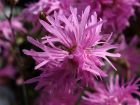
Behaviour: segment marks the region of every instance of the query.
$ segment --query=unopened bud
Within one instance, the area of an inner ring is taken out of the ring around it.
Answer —
[[[41,12],[40,13],[40,18],[41,20],[45,20],[46,22],[46,15],[43,11]]]

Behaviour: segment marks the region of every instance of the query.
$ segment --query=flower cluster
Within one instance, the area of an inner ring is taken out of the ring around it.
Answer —
[[[136,0],[36,0],[29,0],[29,5],[26,1],[14,0],[1,0],[0,3],[0,92],[2,87],[15,87],[16,91],[14,92],[19,96],[18,99],[17,104],[22,104],[23,101],[27,105],[32,103],[34,105],[140,105],[139,97],[140,93],[139,91],[140,57],[139,23],[140,11],[139,12],[140,1]],[[29,84],[32,87],[26,88]],[[29,94],[25,94],[27,90]],[[2,100],[0,96],[0,100]],[[34,100],[27,100],[32,99]]]

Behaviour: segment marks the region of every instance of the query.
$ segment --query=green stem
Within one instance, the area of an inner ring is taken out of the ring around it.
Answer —
[[[5,15],[5,16],[7,19],[9,23],[11,30],[11,31],[13,35],[13,42],[11,43],[13,46],[13,50],[15,50],[13,54],[14,54],[15,59],[17,63],[17,65],[19,68],[18,69],[21,76],[22,77],[24,78],[24,74],[22,70],[22,69],[24,65],[23,66],[23,61],[21,57],[20,50],[19,52],[19,47],[16,43],[16,37],[15,32],[12,26],[12,20],[13,14],[14,6],[11,6],[11,10],[10,15],[9,17]],[[26,105],[28,105],[28,100],[26,88],[25,84],[23,82],[22,87],[22,88],[24,103]],[[14,47],[15,44],[15,49]]]

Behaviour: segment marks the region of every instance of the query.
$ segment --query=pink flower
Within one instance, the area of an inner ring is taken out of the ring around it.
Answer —
[[[102,71],[101,66],[102,68],[105,64],[103,59],[104,59],[108,62],[115,68],[112,64],[107,57],[120,57],[120,54],[109,53],[108,50],[113,49],[118,47],[115,45],[110,45],[109,41],[110,37],[107,40],[107,36],[100,33],[102,24],[105,22],[101,20],[98,23],[96,13],[89,18],[89,15],[90,7],[87,7],[84,12],[80,18],[77,17],[77,9],[75,9],[71,8],[71,15],[67,18],[66,19],[65,15],[55,14],[54,18],[49,16],[48,15],[47,19],[51,24],[51,25],[46,22],[42,20],[40,20],[41,23],[45,28],[47,30],[52,34],[44,37],[43,37],[41,42],[37,41],[30,37],[28,37],[28,41],[37,47],[38,47],[43,51],[37,52],[39,51],[29,50],[24,50],[24,53],[33,57],[35,60],[37,64],[34,69],[39,69],[42,71],[41,72],[40,76],[39,76],[27,81],[27,83],[30,83],[37,82],[36,90],[37,89],[47,88],[48,92],[61,91],[66,91],[73,92],[74,88],[78,86],[82,88],[88,85],[92,86],[93,85],[93,75],[98,76],[107,76],[107,74],[106,73]]]
[[[105,65],[102,59],[104,59],[111,64],[113,68],[115,68],[112,64],[107,57],[120,57],[120,54],[117,54],[109,53],[108,50],[113,49],[117,47],[116,45],[111,45],[108,41],[110,37],[106,40],[105,41],[105,36],[100,33],[101,32],[101,28],[104,21],[100,19],[98,23],[96,13],[89,18],[89,15],[90,7],[87,7],[84,12],[80,18],[77,17],[77,9],[75,9],[71,8],[71,15],[67,18],[63,15],[61,15],[55,14],[54,18],[49,16],[48,15],[47,20],[52,24],[50,25],[46,22],[42,20],[40,20],[41,23],[47,31],[48,31],[53,35],[44,37],[42,42],[40,42],[36,41],[31,38],[28,38],[29,41],[36,46],[43,50],[43,52],[30,51],[24,50],[24,52],[28,55],[30,55],[37,58],[39,63],[35,68],[35,69],[39,69],[41,67],[50,63],[50,62],[54,62],[63,63],[67,57],[70,60],[74,61],[77,66],[77,70],[80,71],[87,71],[95,75],[103,76],[107,75],[102,71],[100,67],[104,65]],[[60,43],[56,45],[55,43]],[[45,46],[48,45],[50,46]],[[56,65],[59,66],[61,65]]]
[[[105,85],[99,86],[97,84],[96,90],[97,88],[97,92],[95,93],[90,93],[88,92],[86,93],[88,97],[82,97],[86,100],[91,102],[92,104],[93,105],[126,105],[124,104],[131,105],[140,105],[139,100],[133,97],[132,94],[133,93],[138,94],[136,95],[140,95],[139,90],[138,92],[139,86],[137,83],[139,82],[139,79],[135,81],[133,80],[132,80],[129,82],[125,84],[122,82],[120,85],[119,80],[119,76],[116,76],[115,81],[113,78],[115,77],[111,76],[109,82],[110,83]]]

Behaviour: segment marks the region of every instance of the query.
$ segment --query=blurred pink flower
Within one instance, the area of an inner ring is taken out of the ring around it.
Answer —
[[[59,0],[39,0],[38,2],[27,5],[27,9],[26,7],[22,12],[20,17],[25,21],[31,22],[33,26],[32,31],[31,29],[31,33],[33,33],[40,29],[41,28],[41,24],[38,22],[40,15],[41,11],[42,12],[46,15],[50,15],[51,14],[55,11],[59,11],[60,9],[60,4]]]
[[[42,11],[47,12],[47,14],[49,14],[55,10],[57,10],[59,7],[59,2],[60,4],[59,0],[40,0],[36,3],[35,3],[28,5],[28,9],[27,7],[26,12],[27,12],[31,13],[35,15],[40,15],[38,14]]]
[[[130,17],[135,15],[134,12],[135,12],[134,7],[134,6],[138,6],[139,5],[138,0],[100,0],[100,4],[102,9],[101,9],[99,17],[101,15],[102,18],[107,20],[108,21],[106,25],[104,26],[104,30],[107,31],[112,31],[116,33],[121,33],[128,25],[129,27],[129,19]]]
[[[132,72],[136,71],[135,72],[139,70],[140,66],[140,50],[137,48],[136,47],[139,41],[139,38],[136,36],[135,35],[129,44],[127,44],[124,36],[122,34],[121,38],[121,42],[120,47],[119,47],[117,52],[120,52],[122,59],[124,59],[124,60],[128,67],[128,69],[134,71]]]
[[[10,24],[8,21],[9,20],[1,20],[0,23],[0,33],[1,37],[2,37],[8,40],[12,40],[14,36],[13,35],[12,28],[14,31],[15,32],[22,32],[26,33],[26,31],[23,26],[22,23],[17,19],[19,18],[15,18],[11,20],[11,27]]]
[[[140,92],[138,91],[139,87],[140,86],[136,83],[138,83],[140,79],[135,80],[137,81],[132,80],[129,82],[125,84],[123,82],[120,84],[119,76],[114,77],[112,76],[111,75],[109,82],[109,84],[103,85],[101,87],[101,85],[96,87],[97,91],[96,93],[92,93],[88,92],[85,94],[89,97],[82,97],[86,100],[91,102],[92,104],[93,105],[126,105],[124,104],[131,105],[140,105],[139,100],[133,97],[132,94],[133,93],[138,94],[136,95],[140,95]]]
[[[48,15],[55,11],[56,9],[57,11],[60,7],[60,5],[58,4],[60,4],[58,0],[40,0],[36,3],[33,3],[26,6],[28,7],[24,9],[22,13],[22,15],[26,21],[27,20],[33,22],[37,21],[38,22],[41,11],[42,12],[46,13]]]

